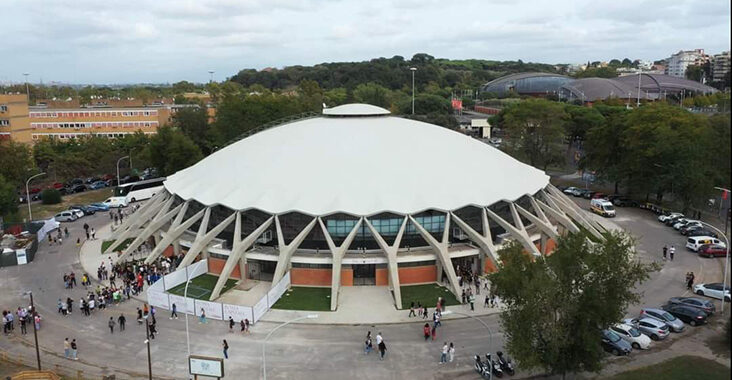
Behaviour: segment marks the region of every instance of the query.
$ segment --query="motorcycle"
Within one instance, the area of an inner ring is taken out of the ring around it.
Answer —
[[[491,355],[492,354],[488,353],[485,355],[487,364],[492,370],[492,372],[494,376],[499,378],[503,376],[503,371],[500,364],[496,360],[492,360]]]
[[[497,360],[499,363],[501,367],[504,372],[511,376],[515,374],[515,371],[514,366],[511,360],[506,354],[505,358],[502,351],[498,351],[497,354]]]
[[[481,359],[479,355],[475,355],[475,361],[474,368],[476,372],[480,374],[483,378],[487,378],[491,377],[489,372],[490,370],[487,364],[481,361]]]

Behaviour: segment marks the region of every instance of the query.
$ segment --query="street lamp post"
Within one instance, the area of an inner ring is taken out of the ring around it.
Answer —
[[[212,83],[213,81],[213,77],[214,71],[210,71],[212,70],[208,71],[208,72],[210,75],[210,79],[209,83]]]
[[[33,296],[32,291],[28,291],[29,297],[30,295],[31,313],[30,315],[31,319],[30,324],[33,329],[34,333],[35,348],[37,360],[38,371],[42,371],[41,365],[39,347],[38,341],[37,330],[35,324],[35,315],[36,311],[35,310]]]
[[[121,185],[120,180],[120,175],[119,166],[120,162],[126,158],[130,158],[130,156],[126,156],[119,158],[117,161],[116,167],[117,171],[117,186],[119,186]]]
[[[415,73],[417,70],[417,68],[415,67],[411,67],[410,70],[412,73],[412,115],[416,114],[415,113]]]
[[[269,332],[265,338],[262,344],[262,363],[263,379],[266,380],[267,376],[266,371],[266,344],[271,335],[275,332],[280,328],[294,322],[306,319],[313,319],[318,318],[318,314],[310,314],[305,316],[293,319],[289,321],[283,323],[279,325]]]
[[[150,344],[149,319],[148,321],[149,314],[144,316],[146,328],[146,338],[145,342],[147,346],[148,371],[148,376],[149,380],[152,380],[151,358]]]
[[[29,104],[30,104],[29,88],[28,79],[29,73],[23,73],[23,74],[25,78],[25,82],[27,95]]]
[[[727,288],[727,281],[729,262],[729,254],[730,250],[729,243],[729,239],[727,238],[726,231],[723,233],[719,229],[708,223],[700,221],[700,223],[712,229],[717,232],[720,236],[724,238],[726,243],[726,251],[725,266],[723,284],[723,291],[721,311],[724,312],[724,308],[725,302],[724,293]]]
[[[638,82],[637,101],[637,109],[640,105],[640,101],[641,83],[641,79],[642,71],[639,71],[638,76]]]
[[[29,184],[32,179],[45,174],[47,173],[43,172],[41,173],[40,173],[30,177],[26,182],[26,201],[28,205],[28,209],[29,217],[28,221],[30,222],[32,221],[31,200],[29,194]]]
[[[184,311],[185,316],[186,336],[187,347],[188,357],[190,358],[191,353],[190,348],[189,328],[187,308],[187,293],[188,287],[191,281],[188,277],[188,271],[187,267],[185,268],[186,274],[186,283],[184,291],[185,313]]]

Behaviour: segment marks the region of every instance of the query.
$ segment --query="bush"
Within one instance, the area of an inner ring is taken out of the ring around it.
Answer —
[[[56,204],[61,203],[61,194],[58,190],[54,189],[46,189],[44,190],[43,190],[40,196],[42,203],[47,205],[50,204]]]

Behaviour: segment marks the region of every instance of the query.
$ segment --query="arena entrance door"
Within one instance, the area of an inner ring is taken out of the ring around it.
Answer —
[[[256,280],[265,281],[272,281],[277,262],[275,261],[252,260],[248,260],[247,264],[248,268],[247,278]]]
[[[368,285],[375,285],[375,274],[376,264],[353,264],[353,286]]]

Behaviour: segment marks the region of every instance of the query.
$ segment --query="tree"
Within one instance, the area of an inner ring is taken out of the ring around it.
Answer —
[[[148,147],[150,158],[153,166],[158,169],[158,173],[162,176],[169,175],[196,163],[203,157],[199,148],[191,139],[181,132],[170,127],[165,126],[158,129],[158,133],[154,136],[150,138],[150,143]]]
[[[60,192],[56,189],[52,188],[48,188],[43,190],[40,195],[41,200],[44,205],[56,204],[61,203],[62,198]]]
[[[24,183],[28,175],[28,171],[32,168],[33,164],[31,156],[31,151],[27,145],[11,141],[0,144],[0,159],[2,163],[0,166],[0,173],[8,182],[17,186]]]
[[[541,99],[531,99],[517,104],[511,107],[504,109],[503,124],[509,136],[508,150],[517,156],[527,160],[530,165],[546,169],[551,164],[561,161],[563,149],[562,145],[565,132],[564,127],[567,117],[562,104]]]
[[[172,126],[183,132],[187,136],[197,145],[201,151],[207,153],[210,151],[208,133],[209,133],[208,116],[206,108],[200,107],[185,107],[183,108],[179,108],[172,118]]]
[[[700,65],[689,65],[686,70],[685,75],[686,78],[697,82],[701,82],[704,77],[704,70],[702,66]]]
[[[605,123],[605,119],[601,113],[597,109],[581,106],[566,105],[565,110],[568,115],[568,121],[566,124],[567,134],[570,138],[571,141],[584,140],[587,131]]]
[[[584,371],[595,372],[601,370],[604,354],[600,342],[600,332],[623,318],[626,308],[640,300],[640,293],[635,290],[636,285],[648,279],[651,272],[658,269],[657,264],[643,264],[636,258],[632,239],[620,231],[605,234],[606,241],[593,244],[585,233],[569,234],[559,239],[557,247],[551,255],[541,258],[534,258],[527,254],[519,243],[513,241],[499,252],[502,261],[497,272],[490,275],[492,290],[507,306],[501,314],[501,321],[505,337],[505,347],[525,369],[539,368],[551,374],[564,376],[569,373]]]
[[[592,126],[587,130],[584,146],[585,155],[580,162],[580,168],[594,170],[599,179],[614,182],[614,192],[618,194],[620,182],[625,178],[626,171],[623,162],[626,153],[623,138],[627,125],[625,118],[629,111],[624,107],[613,107],[600,105],[593,108],[602,115],[603,122]]]
[[[17,210],[18,202],[19,198],[16,192],[16,187],[5,178],[1,173],[0,175],[0,216],[14,214]]]
[[[579,78],[597,77],[604,78],[613,78],[619,76],[615,67],[607,66],[609,67],[589,67],[586,69],[575,74],[575,78]]]
[[[354,89],[353,94],[354,100],[359,103],[365,103],[389,109],[391,105],[391,98],[390,100],[391,91],[388,89],[378,84],[372,82],[370,83],[360,84]]]

